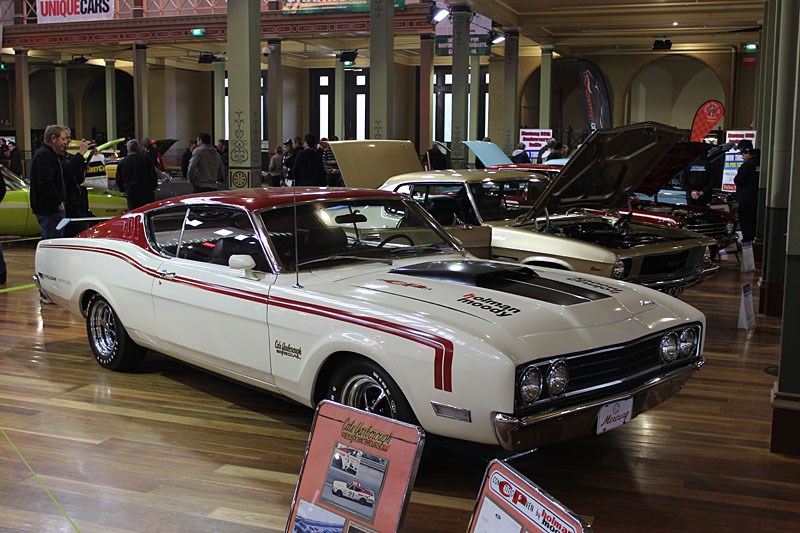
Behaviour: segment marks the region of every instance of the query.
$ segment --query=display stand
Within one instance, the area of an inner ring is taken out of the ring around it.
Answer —
[[[755,263],[753,250],[751,242],[742,242],[742,254],[743,258],[742,265],[742,271],[745,273],[751,273],[755,271]]]
[[[591,532],[591,526],[577,515],[507,464],[498,460],[493,460],[487,468],[472,518],[467,533],[530,533],[547,532],[570,533]]]
[[[420,427],[396,421],[329,401],[322,401],[317,408],[298,482],[286,531],[293,532],[324,531],[350,533],[394,532],[399,529],[411,492],[419,464],[424,443],[424,432]]]
[[[756,328],[755,318],[752,295],[751,284],[747,283],[742,286],[739,317],[738,324],[738,329],[744,329],[748,331],[752,331]]]

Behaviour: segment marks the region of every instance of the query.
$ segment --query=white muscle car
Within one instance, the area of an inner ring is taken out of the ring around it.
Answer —
[[[90,347],[99,365],[112,370],[134,370],[150,349],[312,407],[325,398],[420,425],[431,434],[521,451],[585,434],[601,433],[672,397],[703,363],[704,315],[687,304],[655,290],[590,275],[478,259],[470,255],[415,202],[397,193],[379,190],[274,188],[199,194],[160,201],[100,223],[77,237],[42,241],[37,248],[35,263],[39,288],[57,304],[85,318]]]
[[[351,481],[347,482],[339,480],[335,480],[332,484],[332,493],[337,496],[349,499],[357,502],[363,505],[370,506],[374,506],[374,493],[372,490],[368,489],[356,481]]]

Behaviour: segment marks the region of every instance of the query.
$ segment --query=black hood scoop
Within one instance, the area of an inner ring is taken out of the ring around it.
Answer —
[[[512,294],[564,306],[594,301],[610,297],[610,295],[598,292],[586,287],[573,285],[541,277],[533,270],[529,268],[486,261],[437,261],[416,264],[391,270],[395,274],[445,281]]]

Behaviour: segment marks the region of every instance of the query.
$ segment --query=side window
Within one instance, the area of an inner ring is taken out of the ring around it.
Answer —
[[[171,257],[176,257],[178,247],[180,240],[181,230],[186,213],[186,207],[180,207],[158,211],[150,216],[149,225],[151,242],[155,250]]]
[[[412,193],[412,185],[410,184],[403,184],[396,188],[395,191],[401,194],[411,197]]]
[[[179,251],[177,257],[196,261],[227,266],[230,256],[239,254],[250,255],[255,261],[256,265],[255,269],[261,271],[269,271],[269,265],[247,212],[239,209],[211,206],[191,207],[187,216]]]

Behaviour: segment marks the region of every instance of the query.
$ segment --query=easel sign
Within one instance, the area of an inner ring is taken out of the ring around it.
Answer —
[[[325,400],[318,405],[285,532],[332,531],[347,533],[380,533],[397,531],[400,526],[411,492],[419,464],[424,441],[424,431],[418,427]]]
[[[537,533],[541,532],[573,533],[592,532],[590,525],[555,499],[504,462],[494,459],[488,466],[467,533]]]

